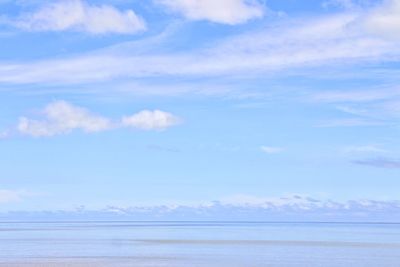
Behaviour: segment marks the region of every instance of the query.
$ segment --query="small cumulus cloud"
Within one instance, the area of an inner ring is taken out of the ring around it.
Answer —
[[[352,162],[355,164],[362,165],[380,168],[395,169],[400,169],[400,161],[399,159],[381,158],[373,158],[375,159],[357,160]]]
[[[262,152],[269,154],[276,154],[280,153],[284,151],[284,148],[280,147],[265,146],[261,146],[260,148]]]
[[[93,34],[104,34],[108,33],[129,34],[135,33],[146,29],[146,25],[143,19],[132,10],[121,11],[112,6],[106,5],[91,5],[81,0],[63,0],[55,2],[48,3],[43,6],[34,12],[24,14],[14,21],[9,21],[12,25],[23,30],[30,31],[65,31],[69,30],[73,31],[86,32]]]
[[[158,110],[151,111],[149,110],[144,110],[131,116],[126,116],[122,118],[122,125],[126,127],[131,127],[144,130],[163,130],[170,127],[178,124],[182,121],[177,117],[170,113]]]
[[[217,0],[219,1],[211,0],[157,0],[157,1],[171,10],[178,13],[191,20],[207,20],[213,22],[232,25],[244,23],[251,19],[260,18],[264,15],[264,7],[258,1],[252,0]]]
[[[87,110],[87,109],[75,106],[64,101],[57,101],[47,105],[43,111],[44,119],[38,120],[21,117],[17,126],[17,128],[20,133],[30,135],[35,137],[46,136],[52,136],[60,134],[65,134],[71,132],[72,130],[79,129],[85,132],[99,132],[112,128],[112,124],[109,119],[93,114]]]
[[[173,114],[159,110],[150,111],[146,110],[141,111],[130,116],[125,116],[118,120],[115,120],[95,114],[85,108],[73,105],[65,101],[56,101],[49,104],[40,112],[41,118],[37,119],[33,119],[26,117],[20,117],[19,121],[16,127],[18,133],[35,137],[49,137],[57,135],[66,134],[70,133],[75,130],[80,130],[86,133],[92,133],[121,128],[133,128],[141,130],[163,130],[181,123],[181,119]]]

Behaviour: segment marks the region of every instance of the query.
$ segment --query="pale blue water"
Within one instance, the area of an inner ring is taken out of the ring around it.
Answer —
[[[140,266],[242,266],[246,267],[271,266],[299,266],[310,267],[319,266],[388,267],[400,266],[400,224],[343,224],[321,223],[284,223],[172,222],[59,222],[57,223],[0,223],[0,266],[17,266],[11,263],[21,263],[51,262],[56,266],[57,262],[90,262],[89,266]]]

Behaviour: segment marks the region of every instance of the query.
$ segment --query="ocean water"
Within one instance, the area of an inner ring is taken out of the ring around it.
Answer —
[[[367,267],[400,267],[400,224],[293,223],[228,222],[35,222],[27,223],[23,222],[4,223],[0,224],[0,266],[99,266],[103,267],[148,266],[173,266],[242,267],[276,266],[282,267],[299,266],[310,267],[319,266],[323,267],[336,266]]]

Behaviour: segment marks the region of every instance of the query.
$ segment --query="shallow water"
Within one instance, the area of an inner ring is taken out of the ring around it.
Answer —
[[[356,224],[334,223],[278,223],[230,222],[67,222],[17,223],[0,223],[0,266],[153,266],[217,266],[244,267],[273,266],[284,267],[289,266],[322,267],[336,266],[373,267],[400,266],[400,224]]]

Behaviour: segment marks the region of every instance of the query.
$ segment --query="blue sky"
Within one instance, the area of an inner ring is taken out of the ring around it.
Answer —
[[[310,1],[290,0],[251,1],[239,0],[175,0],[51,1],[1,0],[0,8],[0,210],[45,210],[68,209],[83,205],[96,209],[110,205],[123,206],[170,204],[195,205],[215,200],[232,199],[244,202],[297,194],[340,201],[363,199],[387,201],[397,200],[400,183],[400,89],[399,85],[400,43],[400,0],[381,1],[321,0]]]

